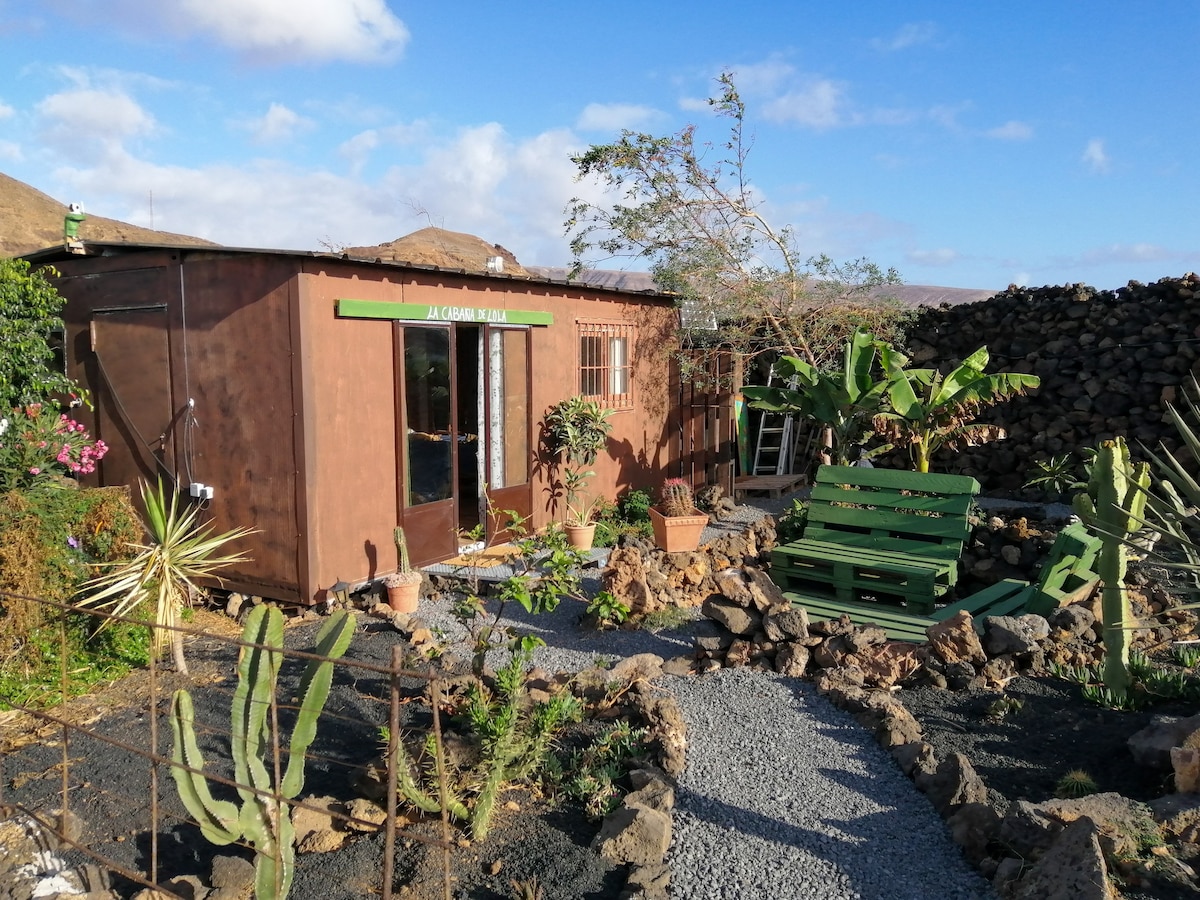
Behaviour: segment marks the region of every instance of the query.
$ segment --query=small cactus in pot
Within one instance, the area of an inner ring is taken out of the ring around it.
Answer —
[[[411,613],[417,609],[421,583],[423,579],[422,573],[412,568],[410,561],[404,529],[397,526],[394,530],[394,538],[398,555],[398,571],[384,576],[383,585],[387,591],[389,605],[396,611]]]
[[[669,478],[663,482],[660,491],[660,507],[663,514],[669,517],[676,517],[691,516],[696,514],[692,489],[690,484],[682,478]]]

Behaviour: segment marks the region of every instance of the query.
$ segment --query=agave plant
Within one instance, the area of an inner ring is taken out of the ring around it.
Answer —
[[[84,583],[78,591],[84,597],[77,604],[81,607],[104,609],[116,616],[125,616],[147,600],[155,600],[154,652],[160,655],[169,640],[176,671],[186,674],[188,670],[183,653],[182,634],[176,629],[180,610],[190,604],[190,596],[196,580],[214,575],[217,570],[247,560],[241,553],[215,556],[226,544],[252,533],[254,529],[238,528],[214,536],[210,526],[198,524],[199,507],[180,510],[177,492],[167,490],[160,478],[154,491],[143,481],[140,487],[149,542],[129,545],[137,553],[130,559],[114,563],[111,570]]]

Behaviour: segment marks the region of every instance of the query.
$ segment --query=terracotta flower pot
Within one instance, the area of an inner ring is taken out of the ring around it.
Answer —
[[[418,609],[422,575],[418,572],[411,572],[392,575],[387,577],[384,582],[387,593],[388,604],[393,611],[404,613],[413,613]]]
[[[596,526],[595,522],[584,525],[572,524],[565,524],[564,529],[569,545],[573,548],[583,551],[590,550],[593,544]]]
[[[676,552],[693,551],[697,549],[704,529],[709,523],[709,517],[705,514],[695,511],[695,515],[668,517],[652,506],[649,511],[654,533],[656,545],[667,552]]]

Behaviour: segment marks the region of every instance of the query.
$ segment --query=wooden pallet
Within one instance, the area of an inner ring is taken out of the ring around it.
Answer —
[[[807,485],[807,476],[803,474],[768,475],[767,476],[745,475],[736,477],[734,485],[734,499],[739,499],[751,492],[759,493],[766,492],[770,497],[778,499],[784,494],[793,492]]]
[[[818,470],[809,505],[804,538],[776,548],[772,554],[772,577],[781,588],[812,597],[850,603],[868,599],[896,604],[909,613],[927,615],[934,611],[937,598],[947,593],[957,580],[959,556],[971,530],[967,514],[980,485],[970,477],[859,467],[823,466]]]
[[[806,609],[811,618],[830,619],[846,615],[857,625],[876,624],[883,628],[891,639],[919,642],[926,640],[926,628],[964,611],[971,614],[976,630],[982,632],[984,617],[1018,615],[1029,612],[1045,615],[1055,608],[1086,596],[1094,589],[1099,580],[1093,568],[1100,545],[1099,539],[1089,534],[1081,524],[1075,523],[1061,531],[1041,568],[1037,583],[1031,583],[1015,579],[1006,579],[926,614],[919,614],[885,602],[839,600],[821,592],[785,590],[785,596],[795,605]]]

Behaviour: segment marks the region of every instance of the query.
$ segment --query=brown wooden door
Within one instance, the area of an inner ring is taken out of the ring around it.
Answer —
[[[397,456],[400,466],[398,505],[413,565],[422,565],[452,557],[457,551],[458,518],[455,486],[458,482],[456,444],[458,440],[454,333],[451,327],[394,324],[396,340]]]
[[[483,382],[484,400],[482,406],[484,418],[484,471],[493,514],[488,521],[488,539],[493,542],[503,540],[508,510],[528,518],[532,512],[532,486],[530,477],[532,461],[532,424],[530,416],[530,330],[486,326],[483,336],[485,367]]]
[[[103,440],[112,448],[98,465],[101,485],[137,485],[139,479],[154,483],[160,475],[170,476],[174,470],[169,438],[174,419],[171,395],[167,310],[164,305],[141,308],[95,309],[91,322],[91,344],[99,378],[94,381],[95,437]]]

